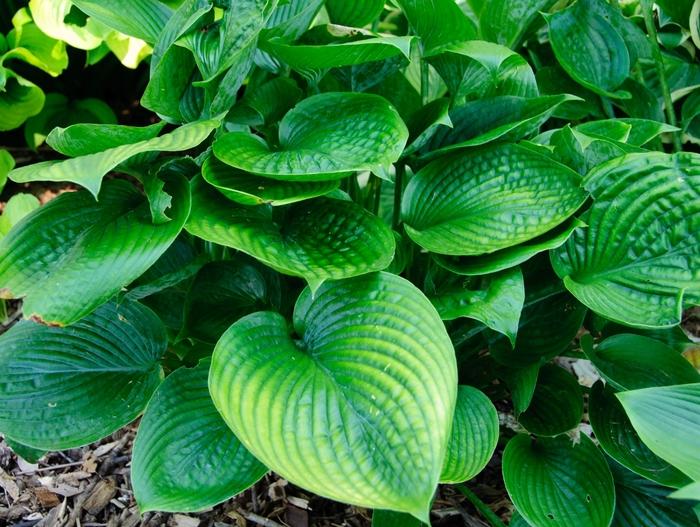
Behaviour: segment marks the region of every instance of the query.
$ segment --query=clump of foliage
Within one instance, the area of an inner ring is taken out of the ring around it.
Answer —
[[[197,511],[247,489],[270,470],[320,496],[375,509],[374,524],[427,522],[437,484],[457,484],[496,526],[500,523],[462,483],[478,475],[501,445],[504,483],[516,509],[511,525],[579,527],[699,525],[693,502],[700,498],[700,374],[690,361],[694,347],[679,327],[684,308],[700,304],[700,155],[691,152],[698,137],[700,68],[696,62],[700,4],[686,1],[524,0],[381,0],[185,0],[181,2],[65,0],[55,24],[80,34],[93,26],[141,40],[148,46],[150,77],[140,102],[161,120],[146,127],[83,123],[53,129],[44,140],[63,157],[17,168],[8,173],[13,182],[69,182],[85,189],[63,194],[18,222],[0,243],[0,298],[22,299],[24,319],[0,338],[0,430],[23,454],[76,447],[104,437],[143,414],[134,449],[132,482],[141,511]],[[595,384],[582,387],[566,364],[593,364]],[[24,106],[11,105],[17,123]],[[66,32],[50,36],[73,44]]]

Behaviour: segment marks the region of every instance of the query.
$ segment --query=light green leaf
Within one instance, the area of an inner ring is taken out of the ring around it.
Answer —
[[[14,129],[19,127],[30,117],[39,113],[43,107],[45,96],[42,90],[37,86],[31,82],[13,73],[12,71],[4,69],[0,65],[0,80],[4,73],[6,77],[5,81],[4,90],[0,90],[0,132]]]
[[[531,401],[526,410],[518,416],[519,422],[531,433],[541,436],[552,437],[570,431],[580,424],[583,414],[583,402],[582,393],[577,381],[570,373],[558,366],[551,364],[545,364],[539,371],[537,382]]]
[[[17,182],[44,181],[70,181],[86,187],[96,198],[100,190],[104,176],[123,162],[136,155],[147,152],[176,152],[194,148],[204,141],[219,124],[219,120],[207,120],[184,125],[165,135],[123,144],[122,136],[107,149],[100,151],[85,151],[93,137],[93,132],[101,129],[105,131],[104,137],[109,139],[111,131],[128,128],[115,125],[73,125],[65,129],[56,130],[46,139],[49,143],[63,153],[79,156],[71,159],[56,161],[46,161],[13,170],[9,175],[10,179]],[[149,136],[159,125],[142,128],[143,133]],[[129,136],[134,128],[129,126]]]
[[[357,0],[353,2],[348,2],[345,0],[326,0],[325,5],[329,17],[333,23],[351,27],[363,27],[376,19],[381,13],[385,4],[384,0]]]
[[[222,135],[215,141],[213,149],[216,158],[236,168],[275,179],[295,181],[316,181],[343,178],[349,171],[376,170],[388,166],[399,158],[408,138],[408,130],[395,109],[384,99],[376,95],[353,93],[324,93],[304,99],[282,119],[279,128],[279,149],[274,150],[258,136],[250,133],[235,132]]]
[[[587,175],[583,183],[594,199],[593,205],[582,218],[589,226],[585,231],[576,230],[565,245],[551,253],[553,267],[567,287],[580,301],[599,314],[611,320],[636,327],[667,327],[680,323],[684,291],[700,291],[700,200],[696,199],[700,188],[700,156],[690,153],[666,154],[654,152],[626,155],[598,166]]]
[[[267,206],[246,207],[232,203],[199,179],[194,182],[192,212],[186,227],[190,233],[202,239],[243,251],[280,272],[305,278],[313,287],[326,280],[333,280],[355,276],[386,268],[392,261],[395,248],[395,241],[390,229],[378,218],[352,202],[327,198],[319,198],[273,209]]]
[[[462,152],[441,158],[424,167],[410,181],[403,196],[402,215],[408,235],[417,243],[429,251],[447,255],[478,255],[492,252],[530,240],[557,226],[574,213],[587,197],[580,187],[580,177],[570,169],[530,149],[514,144],[503,144],[484,149]]]
[[[0,398],[2,409],[0,413],[0,430],[11,438],[33,448],[55,450],[79,447],[109,435],[133,420],[140,414],[163,376],[159,361],[165,351],[167,342],[165,330],[160,321],[150,310],[136,303],[115,304],[109,302],[87,317],[68,328],[49,327],[29,321],[22,321],[0,337]]]
[[[35,318],[48,324],[61,325],[70,324],[87,315],[148,269],[169,246],[181,230],[190,209],[189,191],[184,180],[174,180],[171,187],[174,198],[172,221],[159,225],[152,225],[148,202],[131,184],[120,180],[106,182],[98,202],[87,192],[65,193],[25,217],[0,243],[0,254],[5,255],[0,262],[0,298],[23,298],[23,311],[26,318]]]
[[[479,19],[481,34],[487,40],[515,49],[524,37],[526,32],[538,19],[540,12],[545,11],[554,4],[556,0],[487,0],[483,6]]]
[[[181,368],[172,373],[159,387],[148,404],[134,444],[132,467],[132,482],[136,499],[141,513],[149,511],[190,512],[203,510],[222,502],[250,487],[265,474],[268,469],[253,457],[230,430],[215,408],[208,391],[209,361],[203,361],[193,369]]]
[[[82,26],[65,20],[74,7],[71,0],[30,0],[28,6],[35,24],[49,37],[66,42],[73,47],[84,50],[90,50],[98,47],[102,41],[95,21],[88,18]]]
[[[499,422],[497,410],[493,404],[485,394],[477,389],[470,386],[458,386],[457,399],[450,438],[440,478],[441,483],[460,483],[471,479],[481,472],[491,458],[498,443],[499,431]]]
[[[434,296],[429,297],[443,320],[451,320],[461,317],[472,318],[507,336],[514,346],[521,311],[523,307],[525,296],[525,291],[522,273],[518,267],[496,274],[487,276],[475,283],[476,280],[460,278],[444,287],[439,288]]]
[[[96,0],[71,0],[71,2],[87,15],[107,26],[124,34],[141,39],[149,43],[155,43],[172,14],[172,10],[163,3],[157,0],[121,0],[117,2],[107,2]]]
[[[662,134],[672,132],[678,130],[677,128],[664,123],[648,119],[634,118],[618,118],[603,120],[591,121],[577,125],[576,129],[586,134],[605,137],[612,140],[620,141],[633,146],[643,146],[650,141]],[[625,127],[626,131],[622,137],[617,136],[613,130]]]
[[[6,236],[13,226],[32,211],[40,206],[39,200],[34,195],[23,193],[19,193],[12,196],[6,203],[0,216],[0,240]]]
[[[617,394],[633,426],[644,443],[657,455],[695,480],[700,480],[700,451],[697,446],[700,435],[700,383],[658,387],[622,392]]]
[[[215,348],[209,384],[214,403],[236,435],[257,458],[290,481],[322,496],[362,506],[407,512],[427,523],[430,504],[439,478],[448,442],[457,389],[456,364],[452,345],[435,309],[417,288],[397,275],[381,273],[325,284],[313,296],[308,288],[301,294],[294,311],[294,338],[284,318],[273,312],[260,312],[237,321],[224,335]]]
[[[405,15],[414,33],[420,37],[423,45],[423,55],[427,55],[437,48],[452,43],[476,39],[477,32],[474,22],[467,17],[457,5],[454,0],[432,0],[428,2],[421,0],[398,0],[397,3]]]
[[[4,187],[7,180],[7,174],[14,168],[15,164],[14,158],[8,151],[4,149],[0,149],[0,192]]]
[[[552,47],[558,61],[571,77],[587,88],[601,95],[617,98],[630,98],[629,92],[616,91],[629,74],[630,68],[630,54],[624,39],[610,21],[608,16],[604,16],[595,6],[604,0],[579,0],[571,6],[546,17],[549,27],[549,36]]]
[[[618,334],[608,338],[586,354],[605,380],[618,390],[631,390],[643,388],[700,382],[700,373],[680,354],[670,347],[656,340],[644,336],[632,334]]]
[[[615,498],[613,479],[604,456],[587,436],[581,434],[579,444],[574,444],[568,436],[534,439],[521,433],[509,441],[503,454],[503,474],[506,488],[517,509],[532,527],[609,527],[614,512]]]
[[[588,408],[589,422],[602,449],[616,461],[628,469],[644,477],[661,485],[677,488],[684,486],[690,482],[689,478],[653,453],[641,440],[634,429],[621,404],[615,395],[615,391],[611,386],[599,381],[592,386],[589,397]]]
[[[285,205],[326,194],[338,188],[340,181],[280,181],[248,173],[230,166],[212,156],[206,159],[202,167],[202,175],[204,180],[215,187],[225,196],[231,200],[244,205],[257,205],[267,203],[274,206]]]
[[[65,43],[54,39],[48,36],[33,22],[27,8],[17,11],[12,20],[14,28],[7,36],[7,42],[10,49],[0,59],[0,63],[13,59],[21,60],[42,70],[54,77],[58,76],[68,65],[68,58]]]
[[[681,500],[687,500],[700,501],[700,481],[697,481],[686,486],[676,491],[668,497]]]

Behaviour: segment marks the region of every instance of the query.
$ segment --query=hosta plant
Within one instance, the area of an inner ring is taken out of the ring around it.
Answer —
[[[3,169],[15,183],[58,182],[72,188],[17,222],[0,241],[0,298],[22,300],[23,320],[0,337],[0,432],[25,456],[88,444],[141,417],[133,451],[132,484],[140,511],[199,511],[243,492],[270,470],[320,496],[373,509],[375,526],[427,523],[438,484],[455,485],[495,527],[504,523],[465,484],[489,465],[500,469],[513,506],[511,524],[544,527],[698,526],[695,504],[700,496],[700,374],[691,361],[697,348],[679,327],[684,310],[700,303],[700,155],[695,153],[700,70],[695,61],[700,9],[691,2],[576,0],[390,0],[213,0],[31,1],[36,24],[52,21],[52,37],[86,45],[94,26],[140,40],[152,50],[141,105],[154,113],[151,125],[78,124],[53,129],[44,140],[57,154],[39,163]]]

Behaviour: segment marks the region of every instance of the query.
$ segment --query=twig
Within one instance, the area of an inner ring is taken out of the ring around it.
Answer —
[[[257,514],[243,510],[240,510],[240,512],[244,517],[245,519],[264,527],[283,527],[282,525],[274,521],[267,518],[262,517]]]
[[[463,484],[459,484],[455,486],[472,504],[487,521],[494,527],[506,527],[504,523],[500,519],[476,494]]]
[[[58,470],[65,468],[82,465],[84,461],[79,461],[77,462],[69,463],[51,466],[39,468],[29,471],[25,471],[16,473],[15,475],[29,475],[34,474],[40,472],[45,472],[49,471]]]

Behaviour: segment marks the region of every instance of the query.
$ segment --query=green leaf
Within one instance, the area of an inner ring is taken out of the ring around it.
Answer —
[[[149,43],[155,43],[159,35],[163,30],[166,23],[172,14],[172,10],[163,3],[157,0],[121,0],[117,3],[94,0],[70,0],[73,4],[90,17],[124,34],[141,39]]]
[[[441,483],[460,483],[471,479],[483,470],[492,456],[497,446],[499,434],[499,422],[497,410],[493,404],[485,394],[477,389],[470,386],[458,386],[457,399],[450,438],[440,478]]]
[[[286,3],[280,2],[284,5],[277,5],[270,15],[266,23],[266,28],[261,31],[261,38],[268,39],[278,37],[290,41],[298,40],[308,28],[317,15],[319,11],[324,4],[324,0],[290,0]],[[353,5],[357,5],[356,1]]]
[[[682,500],[687,500],[700,501],[700,481],[697,481],[686,486],[668,496],[671,498]]]
[[[522,40],[526,32],[538,18],[540,13],[546,10],[554,4],[555,0],[489,0],[484,3],[479,19],[481,34],[487,40],[515,49]]]
[[[7,174],[14,168],[15,164],[14,158],[8,151],[4,149],[0,149],[0,192],[4,187],[7,180]]]
[[[587,436],[581,434],[579,444],[575,444],[566,436],[532,439],[528,435],[520,434],[509,441],[503,454],[503,474],[506,488],[517,509],[530,525],[537,527],[572,527],[608,527],[613,516],[615,501],[613,479],[604,456]]]
[[[677,128],[664,123],[648,119],[632,118],[616,118],[603,120],[591,121],[577,125],[576,129],[586,134],[605,137],[609,139],[623,142],[635,146],[643,146],[663,133],[669,133],[677,130]],[[625,129],[624,133],[620,137],[614,130]]]
[[[439,127],[444,126],[452,128],[452,124],[449,114],[449,100],[442,98],[430,102],[412,114],[407,124],[410,132],[408,144],[403,153],[403,158],[416,152],[428,143]]]
[[[677,351],[658,341],[644,336],[631,334],[619,334],[607,338],[591,351],[586,354],[603,378],[618,390],[631,390],[643,388],[700,382],[700,373]]]
[[[91,315],[67,328],[50,327],[24,320],[0,337],[0,430],[12,439],[37,449],[58,450],[79,447],[109,435],[133,420],[140,414],[163,376],[159,361],[165,351],[167,342],[165,331],[159,319],[148,309],[136,303],[115,304],[110,303],[102,306]]]
[[[261,312],[240,319],[224,335],[215,348],[209,387],[216,406],[243,444],[266,465],[290,481],[320,495],[361,506],[407,512],[426,522],[448,443],[457,390],[457,374],[453,348],[437,312],[417,288],[397,275],[381,273],[325,284],[313,296],[308,288],[302,293],[295,308],[293,337],[286,321],[277,313]]]
[[[467,17],[457,5],[454,0],[434,0],[427,2],[420,0],[398,0],[397,3],[405,15],[414,33],[421,38],[424,56],[430,54],[437,48],[450,43],[466,41],[475,39],[477,32],[474,22]]]
[[[558,248],[567,241],[575,229],[587,226],[577,218],[574,218],[541,235],[521,244],[492,252],[488,254],[475,256],[454,256],[434,255],[435,260],[439,265],[452,272],[457,274],[470,276],[487,274],[500,271],[514,267],[528,260],[537,254],[547,250]]]
[[[587,197],[580,187],[580,177],[570,169],[530,149],[514,144],[504,144],[482,149],[462,152],[440,158],[421,169],[409,182],[402,199],[402,215],[408,235],[423,248],[439,254],[452,255],[478,255],[492,252],[530,240],[557,226],[574,213]]]
[[[598,166],[587,175],[583,183],[594,199],[593,205],[582,218],[589,226],[585,231],[576,230],[565,245],[551,253],[553,267],[567,287],[579,300],[597,313],[611,320],[635,327],[667,327],[680,323],[684,292],[698,291],[700,274],[700,201],[696,197],[700,189],[700,155],[688,153],[668,154],[650,152],[623,156]]]
[[[657,455],[695,480],[700,479],[700,451],[697,447],[697,440],[700,435],[700,383],[674,386],[655,387],[622,392],[617,395],[634,428],[644,443]]]
[[[28,5],[33,19],[42,32],[52,38],[66,42],[72,47],[84,50],[96,49],[102,41],[96,21],[88,18],[84,25],[72,24],[68,16],[74,7],[72,0],[30,0]]]
[[[384,269],[392,262],[395,246],[395,241],[390,229],[378,218],[352,202],[328,198],[319,198],[273,209],[267,206],[246,207],[230,202],[199,179],[194,182],[192,212],[186,227],[191,234],[208,241],[243,251],[280,272],[305,278],[313,287],[326,280],[335,280]]]
[[[152,225],[148,203],[132,185],[124,181],[115,180],[106,182],[98,203],[88,192],[65,193],[28,215],[0,243],[0,254],[5,255],[0,262],[0,298],[23,298],[23,311],[26,318],[36,318],[48,324],[66,325],[75,322],[109,299],[148,269],[169,246],[181,230],[190,209],[189,191],[184,180],[173,181],[174,206],[171,214],[174,220],[161,225]]]
[[[0,66],[0,81],[4,73],[6,77],[5,81],[4,90],[0,90],[0,132],[11,130],[19,127],[30,117],[39,113],[43,107],[45,96],[42,90],[33,83]]]
[[[376,95],[353,93],[324,93],[304,99],[282,119],[279,129],[279,149],[274,150],[258,136],[250,133],[235,132],[222,135],[215,141],[213,149],[215,156],[225,163],[239,169],[276,179],[294,181],[319,181],[343,178],[351,171],[368,170],[379,170],[398,160],[408,138],[408,130],[395,109],[384,99]]]
[[[7,437],[4,438],[6,443],[13,451],[17,455],[29,463],[37,463],[46,453],[44,450],[36,449],[27,446],[17,442]]]
[[[329,17],[334,23],[351,27],[363,27],[376,19],[381,13],[384,8],[384,0],[361,0],[350,3],[344,0],[326,0],[325,5]]]
[[[293,79],[286,77],[276,77],[258,86],[249,84],[243,98],[228,114],[226,119],[236,122],[238,114],[246,110],[255,112],[262,122],[255,124],[270,124],[278,121],[298,102],[303,98],[303,93]]]
[[[594,7],[603,0],[579,0],[568,8],[546,17],[549,27],[549,36],[552,48],[559,63],[571,77],[585,87],[601,95],[617,98],[630,98],[630,93],[623,91],[616,91],[629,74],[630,68],[630,54],[623,38],[607,17]]]
[[[215,343],[230,325],[245,315],[265,309],[279,310],[281,303],[279,276],[273,273],[266,273],[239,256],[236,260],[211,262],[200,269],[188,291],[184,309],[184,320],[182,334],[205,341]]]
[[[615,513],[611,527],[697,527],[698,519],[694,512],[691,504],[675,502],[669,498],[669,489],[642,478],[613,462],[610,466],[615,480],[615,488],[616,500]]]
[[[0,58],[0,63],[14,59],[23,61],[44,71],[55,78],[68,67],[68,58],[65,43],[54,39],[48,36],[34,23],[27,9],[22,9],[15,14],[12,20],[14,28],[7,36],[7,42],[10,49]]]
[[[227,198],[243,205],[258,205],[267,203],[274,206],[285,205],[324,195],[338,188],[340,181],[281,181],[251,174],[226,164],[212,156],[206,159],[202,167],[202,175],[204,180],[215,187]]]
[[[575,428],[581,421],[583,414],[583,402],[582,393],[577,381],[572,375],[560,367],[552,364],[545,364],[539,371],[537,382],[532,399],[526,410],[518,416],[518,420],[530,433],[551,437],[567,432]]]
[[[12,196],[6,203],[0,216],[0,240],[6,236],[10,232],[11,228],[32,211],[40,206],[39,200],[31,194],[19,193]]]
[[[112,136],[110,132],[124,128],[117,125],[73,125],[65,129],[57,129],[46,139],[50,144],[63,153],[79,156],[71,159],[55,161],[46,161],[13,170],[9,175],[11,180],[22,183],[33,181],[67,181],[79,184],[87,189],[97,198],[105,175],[116,168],[119,164],[138,154],[149,152],[175,152],[191,149],[203,142],[220,123],[216,120],[207,120],[184,125],[163,136],[123,143],[127,137],[136,134],[150,135],[159,125],[143,128],[141,133],[130,128],[118,136]],[[101,143],[94,143],[94,150],[89,146],[94,137],[93,133],[101,128],[105,131],[103,135],[98,132],[98,137],[102,137],[111,143],[107,149],[102,149],[105,145]]]
[[[208,391],[209,361],[203,361],[193,369],[181,368],[172,373],[159,387],[148,404],[134,444],[132,467],[132,482],[136,499],[141,513],[149,511],[187,512],[203,510],[222,502],[250,487],[266,473],[268,469],[253,457],[230,430],[215,408]]]
[[[47,137],[47,144],[57,151],[69,157],[75,157],[97,153],[131,143],[136,143],[145,141],[155,138],[162,129],[165,124],[161,122],[148,126],[141,127],[106,124],[92,124],[78,123],[65,128],[54,128]]]
[[[379,509],[372,512],[372,527],[421,527],[425,524],[410,514],[387,510],[383,510]]]
[[[516,418],[529,407],[532,401],[537,384],[540,367],[539,363],[512,370],[506,370],[503,375],[506,382],[511,393],[511,397]]]
[[[521,311],[525,300],[525,291],[522,273],[518,267],[495,274],[487,276],[475,283],[475,280],[461,278],[456,280],[444,287],[439,288],[434,296],[430,296],[431,301],[444,321],[462,317],[472,318],[507,336],[514,346]]]
[[[598,381],[593,386],[589,395],[588,410],[589,420],[601,448],[616,461],[628,469],[644,477],[661,485],[678,488],[690,483],[688,477],[657,456],[643,443],[634,429],[621,404],[615,396],[615,390],[610,386]]]

